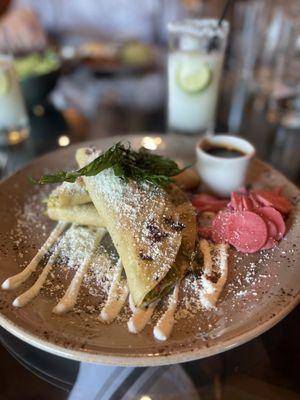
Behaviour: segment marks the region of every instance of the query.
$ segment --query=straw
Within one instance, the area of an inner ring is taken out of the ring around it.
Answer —
[[[221,27],[223,21],[229,8],[229,7],[233,1],[234,0],[227,0],[224,6],[222,13],[220,17],[217,25],[219,26],[217,27]]]
[[[227,0],[225,4],[220,17],[217,24],[217,27],[220,28],[228,10],[231,4],[234,0]],[[218,36],[217,35],[213,35],[207,45],[207,51],[209,52],[213,50],[218,48],[219,40]]]

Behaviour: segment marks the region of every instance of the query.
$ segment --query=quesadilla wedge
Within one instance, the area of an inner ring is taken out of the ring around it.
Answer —
[[[104,224],[99,214],[96,209],[92,203],[87,203],[89,204],[73,205],[62,207],[57,206],[55,207],[47,207],[46,213],[49,218],[56,221],[61,221],[73,223],[80,225],[84,225],[98,227],[104,227]]]
[[[162,188],[145,182],[139,183],[132,181],[127,181],[115,175],[113,170],[109,168],[94,176],[84,176],[83,179],[87,190],[105,226],[122,261],[131,295],[136,306],[141,306],[146,295],[162,281],[174,264],[182,241],[182,232],[176,226],[180,226],[180,217],[166,190]],[[79,149],[76,154],[76,160],[81,167],[92,161],[99,154],[89,149]],[[172,225],[168,221],[173,221]]]
[[[55,188],[50,194],[47,200],[47,207],[61,207],[70,206],[89,203],[92,202],[87,191],[83,186],[76,182],[72,183],[68,182],[64,182]]]
[[[182,241],[175,261],[170,270],[158,285],[147,294],[143,302],[143,306],[147,306],[154,301],[160,299],[170,291],[180,279],[182,279],[191,264],[193,253],[195,249],[197,236],[196,223],[196,217],[194,209],[184,192],[176,186],[174,184],[168,188],[168,193],[173,204],[175,205],[176,209],[180,216],[180,225],[178,225],[177,229],[182,229]]]
[[[164,296],[168,291],[172,289],[176,282],[183,277],[191,262],[191,257],[195,248],[196,234],[196,216],[192,205],[185,194],[177,186],[173,185],[168,190],[172,203],[174,204],[179,215],[180,224],[175,225],[176,229],[182,229],[182,241],[175,262],[161,282],[152,289],[146,296],[143,302],[144,306]],[[48,217],[54,220],[62,221],[84,225],[88,225],[100,227],[104,226],[103,222],[94,205],[92,203],[65,207],[48,207],[47,211]],[[168,224],[175,223],[169,219]]]

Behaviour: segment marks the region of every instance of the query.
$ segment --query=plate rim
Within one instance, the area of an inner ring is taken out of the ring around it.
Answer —
[[[123,366],[133,366],[140,367],[168,365],[197,360],[219,354],[244,344],[249,341],[257,337],[273,327],[292,311],[300,303],[300,292],[286,305],[282,308],[280,312],[270,318],[252,330],[244,332],[238,336],[228,339],[221,343],[195,350],[184,351],[180,353],[168,354],[163,355],[139,356],[129,357],[126,355],[110,355],[74,350],[58,345],[40,338],[40,337],[31,333],[25,329],[21,328],[16,324],[0,313],[0,325],[10,333],[27,343],[39,349],[61,357],[77,361],[106,365]]]
[[[61,357],[77,361],[119,366],[154,366],[167,365],[201,359],[221,353],[239,346],[253,339],[269,330],[279,322],[295,308],[300,302],[300,291],[295,296],[290,298],[283,306],[278,313],[272,314],[270,318],[259,324],[255,328],[250,331],[245,331],[240,334],[208,347],[203,347],[200,349],[187,350],[177,353],[158,355],[153,354],[150,356],[138,355],[134,356],[96,353],[91,351],[77,350],[70,349],[41,338],[37,335],[32,333],[28,330],[20,327],[14,322],[0,312],[0,326],[21,340],[39,349]],[[143,133],[133,133],[125,135],[116,135],[75,143],[63,149],[57,149],[36,158],[9,176],[0,181],[0,187],[7,181],[15,178],[15,176],[36,163],[42,162],[43,158],[47,158],[54,154],[63,150],[69,152],[76,148],[101,141],[119,140],[118,139],[128,140],[145,136],[166,138],[167,136],[160,133],[141,132]],[[276,171],[276,173],[284,177],[282,173],[263,161],[256,159],[256,161],[269,168]],[[288,182],[298,191],[300,190],[293,182]]]

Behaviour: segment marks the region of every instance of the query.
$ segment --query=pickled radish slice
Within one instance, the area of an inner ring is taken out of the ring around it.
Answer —
[[[227,236],[228,242],[232,245],[238,250],[245,253],[253,253],[261,249],[265,244],[267,240],[268,233],[267,226],[262,217],[261,217],[254,212],[248,211],[242,211],[233,213],[228,217]]]
[[[262,207],[256,210],[257,214],[267,219],[275,225],[276,227],[277,232],[275,236],[272,236],[277,240],[279,240],[284,236],[286,228],[284,220],[280,212],[275,209],[276,208],[270,207]]]

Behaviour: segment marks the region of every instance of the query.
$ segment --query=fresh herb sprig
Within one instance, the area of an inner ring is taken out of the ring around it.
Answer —
[[[170,159],[150,152],[146,149],[142,147],[137,151],[132,149],[129,143],[125,145],[119,142],[113,146],[84,167],[78,170],[71,172],[62,171],[52,175],[44,175],[38,180],[33,182],[40,184],[49,184],[63,182],[74,182],[79,176],[95,176],[105,169],[112,168],[115,175],[122,178],[126,181],[131,180],[138,182],[147,182],[159,186],[166,186],[173,182],[172,178],[185,170],[179,168],[175,161]]]

